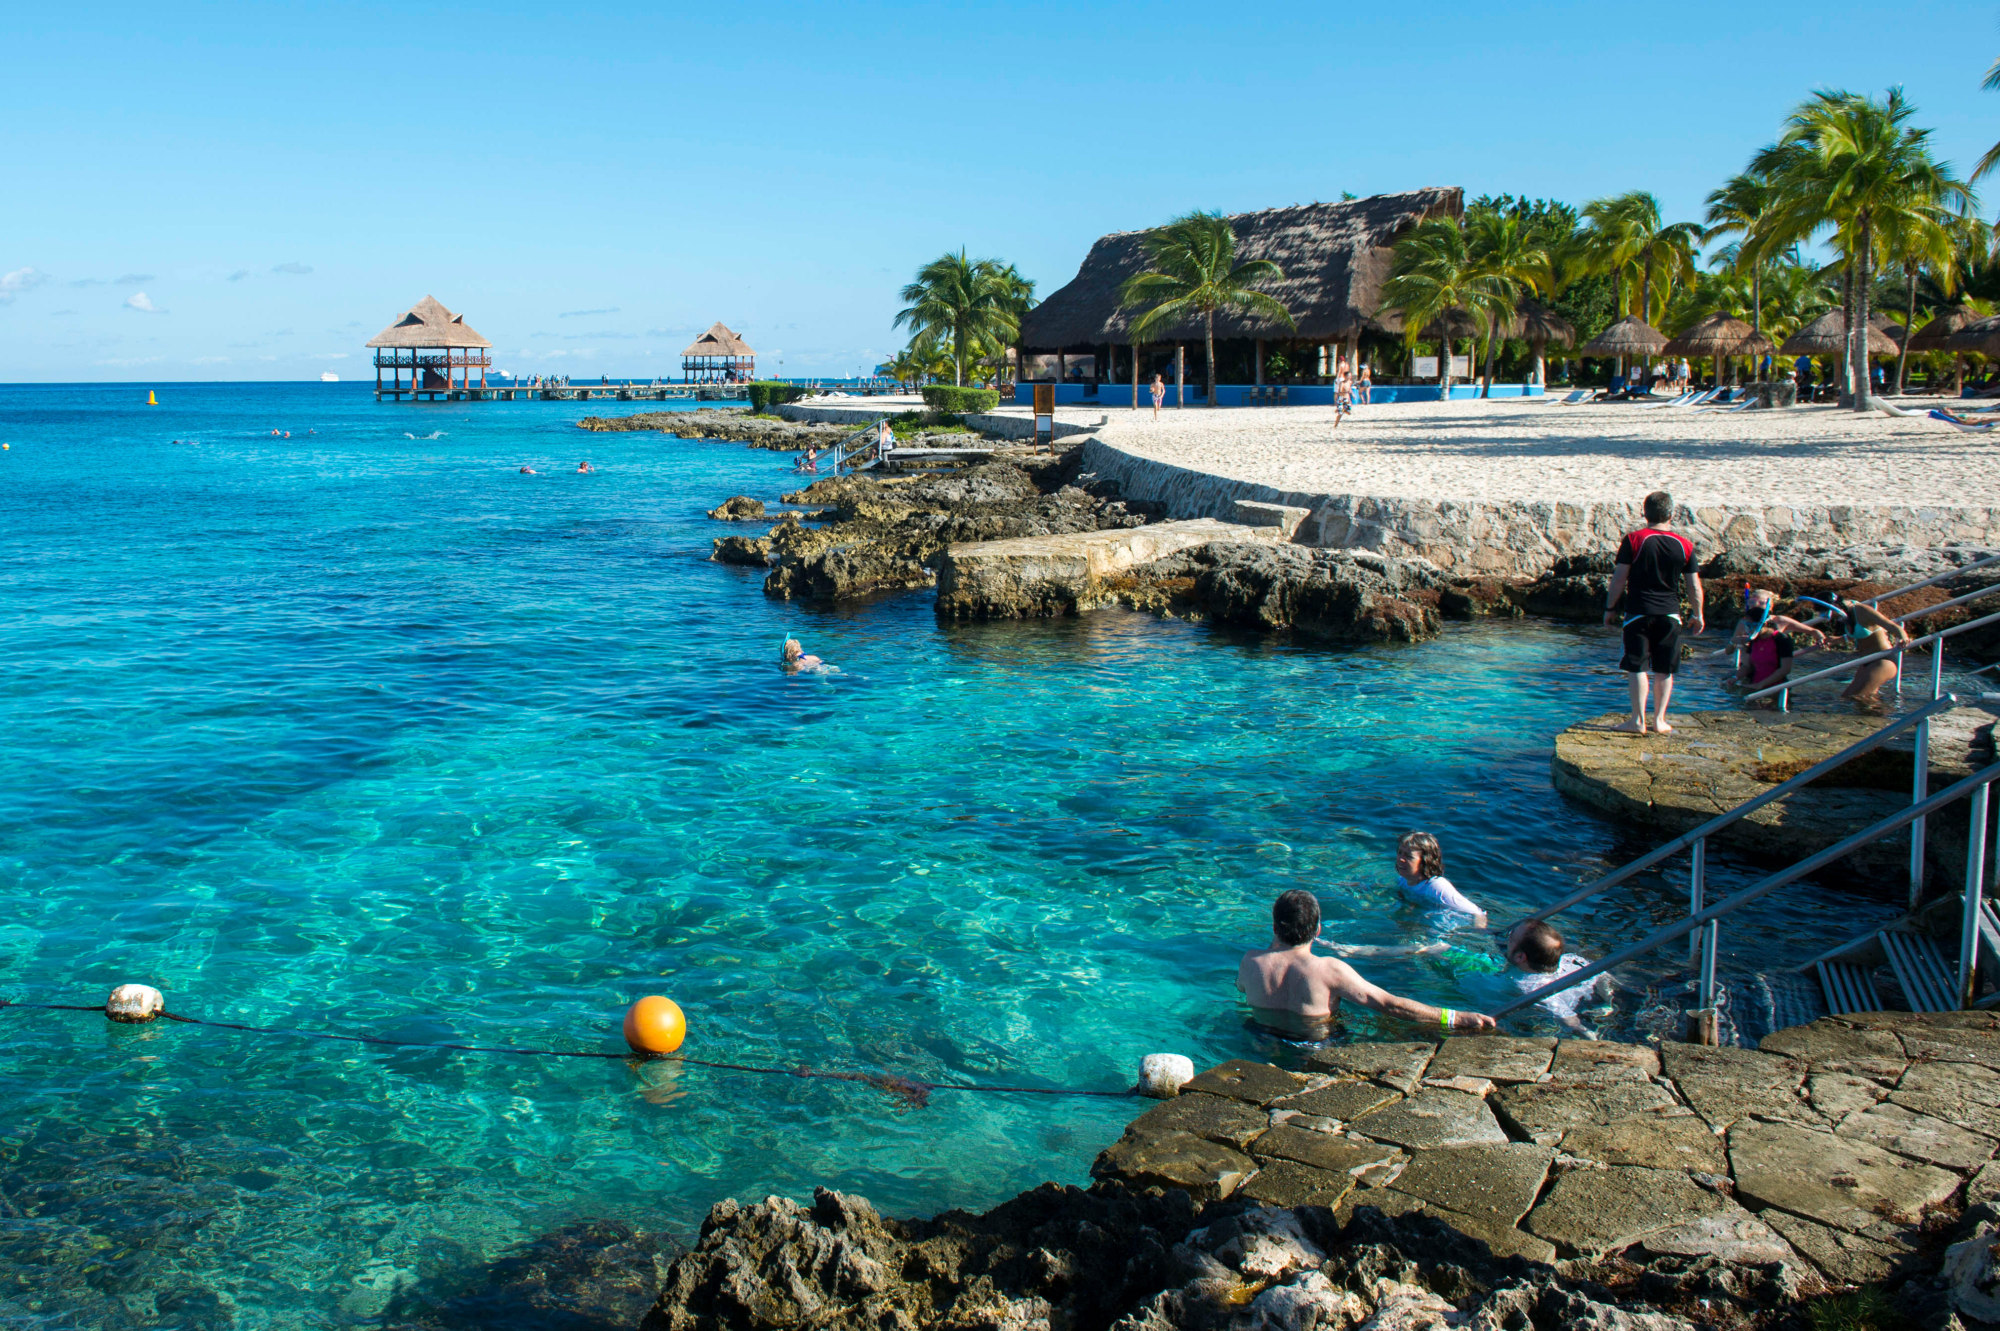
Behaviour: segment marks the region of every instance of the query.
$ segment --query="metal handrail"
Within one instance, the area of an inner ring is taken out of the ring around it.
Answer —
[[[1931,796],[1711,906],[1698,909],[1679,922],[1661,927],[1640,941],[1563,976],[1498,1008],[1492,1015],[1500,1018],[1596,977],[1614,967],[1700,929],[1706,934],[1702,942],[1700,997],[1702,1008],[1713,1007],[1716,937],[1715,922],[1776,890],[1975,791],[1987,791],[2000,777],[1999,761]],[[1984,880],[1984,841],[1986,798],[1975,801],[1973,852],[1968,860],[1967,909],[1975,911]],[[1981,700],[2000,701],[2000,695],[1987,694]],[[1960,975],[1962,995],[1965,977]]]
[[[2000,582],[1995,584],[1934,605],[1922,608],[1897,617],[1892,622],[1900,624],[1964,604],[2000,592]]]
[[[2000,622],[2000,612],[1939,630],[1888,649],[1873,652],[1815,672],[1796,680],[1790,680],[1745,695],[1745,702],[1777,694],[1787,694],[1791,688],[1850,670],[1869,663],[1894,657],[1900,661],[1901,655],[1908,650],[1983,626]],[[1783,710],[1788,698],[1779,705]]]
[[[2000,554],[1995,554],[1926,579],[1867,599],[1864,604],[1875,605],[1884,600],[1893,599],[1907,593],[1953,579],[1965,573],[2000,562]]]
[[[833,474],[838,475],[842,466],[847,464],[851,458],[865,453],[874,443],[874,437],[880,425],[890,417],[885,414],[839,438],[829,449],[827,459]],[[848,444],[865,434],[871,436],[870,443],[850,451]]]
[[[1940,698],[1900,718],[1780,784],[1693,829],[1552,904],[1524,918],[1528,921],[1540,920],[1559,913],[1626,880],[1718,832],[1768,804],[1795,791],[1854,758],[1879,747],[1902,732],[1959,703],[1959,699],[1954,695]]]

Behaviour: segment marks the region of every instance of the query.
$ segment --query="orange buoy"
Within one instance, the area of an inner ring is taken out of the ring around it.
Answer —
[[[647,996],[632,1004],[624,1019],[623,1034],[628,1044],[635,1052],[654,1055],[672,1053],[680,1047],[686,1035],[686,1021],[682,1010],[670,999],[659,996]]]

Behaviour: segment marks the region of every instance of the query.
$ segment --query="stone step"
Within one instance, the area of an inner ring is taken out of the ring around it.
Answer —
[[[1104,582],[1119,574],[1216,541],[1282,543],[1287,540],[1282,525],[1255,526],[1203,518],[1126,528],[953,545],[938,564],[938,609],[941,616],[957,618],[1006,618],[1015,616],[1072,613],[1105,603]]]

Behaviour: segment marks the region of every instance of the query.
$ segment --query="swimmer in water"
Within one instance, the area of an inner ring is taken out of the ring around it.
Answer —
[[[814,655],[806,654],[798,640],[786,638],[781,653],[782,663],[788,672],[820,669],[824,664],[822,659]]]
[[[520,474],[534,475],[539,474],[531,467],[525,465],[519,468]]]
[[[1864,654],[1886,651],[1910,643],[1911,636],[1904,627],[1875,608],[1836,592],[1831,594],[1831,608],[1835,613],[1831,627],[1835,634],[1851,640],[1855,651]],[[1880,689],[1896,680],[1898,669],[1894,659],[1885,658],[1860,667],[1841,697],[1865,704],[1880,705]]]
[[[1747,586],[1744,590],[1744,613],[1732,634],[1732,644],[1739,652],[1738,683],[1756,689],[1784,682],[1790,673],[1793,650],[1790,634],[1809,634],[1819,646],[1826,646],[1826,635],[1816,628],[1788,616],[1775,613],[1776,597],[1770,590]]]
[[[585,460],[580,462],[577,468],[577,473],[589,473],[595,471],[589,461]]]

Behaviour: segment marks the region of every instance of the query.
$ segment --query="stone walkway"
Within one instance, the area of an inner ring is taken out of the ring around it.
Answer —
[[[2000,1199],[2000,1019],[1983,1012],[1854,1014],[1772,1033],[1757,1050],[1669,1043],[1661,1047],[1484,1036],[1432,1042],[1358,1044],[1314,1051],[1306,1074],[1235,1060],[1198,1075],[1179,1094],[1140,1115],[1092,1167],[1095,1177],[1187,1191],[1199,1200],[1238,1196],[1282,1207],[1326,1206],[1343,1221],[1359,1207],[1433,1215],[1503,1255],[1542,1261],[1617,1253],[1708,1255],[1745,1263],[1779,1262],[1844,1284],[1882,1281],[1911,1261],[1927,1211]]]

